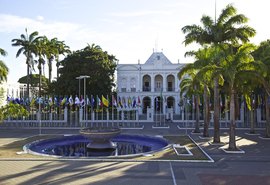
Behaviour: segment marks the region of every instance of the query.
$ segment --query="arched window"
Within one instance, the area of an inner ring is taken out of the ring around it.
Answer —
[[[126,92],[127,82],[127,81],[124,77],[121,81],[121,92]]]
[[[135,78],[131,78],[130,84],[131,92],[136,92],[136,82]]]

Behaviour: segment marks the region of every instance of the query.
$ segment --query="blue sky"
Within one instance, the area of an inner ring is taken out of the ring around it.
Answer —
[[[182,44],[184,36],[180,29],[185,25],[196,24],[200,24],[200,19],[203,14],[214,17],[215,11],[215,0],[110,0],[14,0],[0,0],[0,48],[4,49],[8,52],[8,56],[0,59],[5,61],[10,70],[8,78],[8,82],[13,83],[17,81],[20,77],[26,75],[25,56],[15,57],[18,48],[11,46],[11,40],[15,38],[19,38],[27,27],[28,32],[38,31],[40,35],[45,35],[50,38],[56,37],[60,40],[64,40],[66,44],[70,46],[71,50],[83,49],[88,44],[94,43],[110,53],[116,56],[121,64],[128,63],[136,64],[139,60],[143,63],[149,58],[155,48],[159,51],[163,50],[164,54],[174,63],[192,62],[192,58],[185,58],[184,53],[196,48],[196,44],[186,47]],[[251,41],[257,44],[269,38],[270,28],[268,21],[266,17],[270,3],[268,0],[217,0],[217,15],[219,15],[222,9],[228,4],[232,4],[237,8],[238,12],[244,14],[250,19],[249,25],[256,29],[257,35]]]

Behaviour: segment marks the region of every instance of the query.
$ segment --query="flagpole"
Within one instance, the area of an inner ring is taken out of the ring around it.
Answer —
[[[107,127],[108,127],[109,117],[108,113],[109,115],[109,109],[108,111],[109,107],[109,101],[108,96],[107,94],[107,98],[108,104],[106,114],[107,123]]]

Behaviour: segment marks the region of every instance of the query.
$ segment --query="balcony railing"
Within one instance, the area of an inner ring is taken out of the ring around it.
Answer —
[[[176,88],[171,87],[167,88],[168,93],[169,92],[172,92],[176,90],[174,89]]]
[[[151,91],[151,88],[149,87],[143,87],[143,91],[147,91],[147,92]]]
[[[155,92],[159,92],[163,91],[163,88],[155,88]]]

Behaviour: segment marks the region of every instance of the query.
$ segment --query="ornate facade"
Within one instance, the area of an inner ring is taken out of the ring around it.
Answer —
[[[178,105],[180,98],[180,90],[179,86],[180,82],[177,75],[179,71],[185,64],[174,64],[161,52],[153,52],[147,61],[143,64],[137,63],[139,64],[118,64],[117,69],[117,80],[118,96],[126,98],[131,97],[139,97],[141,101],[141,105],[139,111],[140,115],[146,113],[147,109],[152,111],[153,113],[157,114],[159,113],[164,114],[170,111],[176,114],[180,114],[180,109]]]

